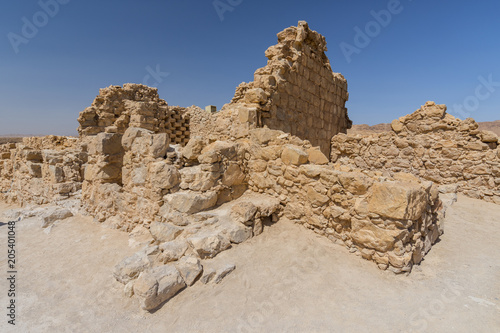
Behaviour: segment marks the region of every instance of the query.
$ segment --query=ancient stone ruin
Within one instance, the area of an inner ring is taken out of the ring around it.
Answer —
[[[124,285],[126,295],[139,297],[143,309],[153,310],[183,289],[195,283],[218,283],[235,268],[231,263],[216,268],[210,260],[219,253],[262,233],[267,226],[282,219],[291,220],[348,248],[351,252],[375,263],[381,269],[397,273],[410,272],[422,259],[443,232],[442,220],[444,216],[443,194],[458,191],[499,204],[499,157],[498,138],[490,133],[478,132],[474,120],[461,121],[446,114],[444,107],[429,102],[420,110],[393,123],[394,132],[367,137],[344,135],[351,124],[345,106],[348,96],[346,79],[332,72],[326,54],[325,38],[308,28],[305,21],[278,34],[278,44],[267,51],[268,65],[256,72],[254,82],[240,84],[231,102],[214,114],[196,107],[172,107],[159,97],[157,90],[143,85],[129,84],[102,89],[90,107],[79,114],[79,138],[55,137],[25,138],[22,143],[0,145],[0,199],[28,207],[32,204],[52,204],[49,212],[40,208],[17,211],[16,216],[41,216],[45,228],[58,219],[79,213],[92,216],[100,223],[130,233],[131,240],[143,247],[136,253],[117,264],[112,275]]]
[[[382,133],[369,136],[355,136],[339,135],[332,138],[332,161],[345,165],[349,165],[368,170],[378,170],[390,174],[401,172],[410,173],[440,185],[445,185],[450,189],[464,194],[471,197],[500,204],[500,153],[498,136],[494,132],[478,130],[478,125],[471,117],[463,121],[446,113],[446,105],[437,105],[433,102],[428,102],[412,114],[397,119],[392,122],[392,132]]]
[[[345,133],[352,124],[348,117],[345,105],[348,99],[347,82],[340,73],[333,73],[328,59],[325,53],[327,50],[325,37],[316,32],[310,30],[306,22],[299,22],[298,27],[291,27],[278,34],[278,44],[269,48],[265,53],[268,60],[268,65],[255,71],[254,82],[242,83],[237,89],[231,104],[242,104],[255,109],[258,125],[280,130],[310,141],[315,146],[319,146],[325,155],[329,155],[330,147],[328,143],[332,136],[338,133]]]

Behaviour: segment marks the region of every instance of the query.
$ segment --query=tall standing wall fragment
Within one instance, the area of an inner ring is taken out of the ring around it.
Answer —
[[[297,27],[288,28],[278,34],[278,44],[270,47],[266,52],[266,56],[269,60],[266,66],[257,70],[254,75],[254,81],[249,83],[242,83],[237,89],[231,104],[244,104],[257,110],[259,125],[280,130],[310,141],[314,146],[319,146],[324,154],[329,155],[331,137],[339,133],[344,133],[351,127],[352,123],[348,116],[345,105],[348,99],[347,81],[340,73],[333,73],[328,59],[325,53],[327,50],[325,37],[315,31],[310,30],[306,22],[300,21]]]

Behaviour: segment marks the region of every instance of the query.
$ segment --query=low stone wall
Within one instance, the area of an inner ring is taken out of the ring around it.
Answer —
[[[409,174],[396,174],[392,177],[383,176],[382,173],[340,168],[328,163],[326,156],[307,142],[279,131],[259,129],[250,132],[256,139],[247,146],[247,157],[249,189],[256,192],[269,194],[279,199],[283,207],[283,217],[296,221],[336,242],[344,243],[350,250],[366,259],[375,261],[381,269],[389,269],[396,273],[410,271],[413,264],[418,264],[442,232],[440,221],[443,212],[437,188],[432,182],[422,183],[415,177]]]
[[[82,166],[87,160],[86,153],[82,151],[77,138],[48,136],[44,137],[23,138],[23,143],[0,145],[0,198],[6,201],[18,203],[22,205],[29,203],[43,204],[67,198],[76,195],[81,189],[83,175]]]
[[[384,171],[389,175],[398,172],[407,172],[434,182],[439,185],[457,186],[459,192],[472,197],[500,204],[500,151],[498,138],[494,133],[487,131],[480,131],[476,122],[472,118],[462,121],[446,113],[446,105],[437,105],[433,102],[427,102],[423,107],[412,114],[393,121],[392,126],[393,131],[366,136],[359,136],[338,135],[332,138],[332,161],[345,165],[349,165],[368,170],[375,170]]]

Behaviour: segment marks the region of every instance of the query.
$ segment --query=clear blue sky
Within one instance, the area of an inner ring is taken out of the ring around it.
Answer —
[[[161,96],[171,105],[191,106],[222,105],[230,101],[238,83],[253,80],[253,72],[266,64],[265,50],[277,42],[276,33],[303,20],[307,20],[311,28],[326,36],[329,49],[328,54],[334,71],[342,73],[348,79],[350,99],[347,105],[351,119],[356,123],[378,124],[412,112],[429,99],[449,106],[449,111],[457,110],[454,105],[463,106],[462,115],[469,115],[479,121],[500,120],[500,2],[494,0],[476,1],[401,0],[399,6],[395,1],[351,0],[321,1],[304,1],[220,0],[228,9],[219,16],[213,1],[125,0],[96,1],[92,0],[61,0],[57,12],[53,5],[44,9],[37,0],[3,1],[0,5],[0,133],[76,135],[78,113],[90,104],[98,93],[99,88],[131,82],[155,84]],[[390,22],[376,23],[372,13],[390,8]],[[356,48],[349,61],[342,50],[347,44]],[[356,37],[356,26],[364,33],[369,32],[369,42]],[[149,73],[158,67],[162,73],[157,81]],[[29,25],[38,23],[38,31],[29,30]],[[57,0],[41,0],[48,4]]]

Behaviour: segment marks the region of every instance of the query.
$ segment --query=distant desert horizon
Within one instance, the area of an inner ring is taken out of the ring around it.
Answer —
[[[381,123],[376,125],[360,124],[353,124],[352,128],[348,130],[348,134],[358,134],[367,135],[371,134],[384,132],[391,131],[391,127],[390,123]],[[35,135],[31,134],[0,134],[0,144],[13,143],[21,142],[23,137],[40,137],[45,136],[51,134],[39,134]],[[486,130],[491,131],[500,136],[500,120],[496,120],[494,121],[482,122],[478,122],[479,128],[481,130]]]
[[[380,123],[372,126],[365,124],[354,124],[351,129],[348,130],[348,134],[358,134],[367,135],[371,134],[384,132],[391,131],[391,125],[388,123]],[[500,136],[500,119],[495,121],[483,122],[478,122],[479,128],[481,130],[486,130],[491,131]]]

